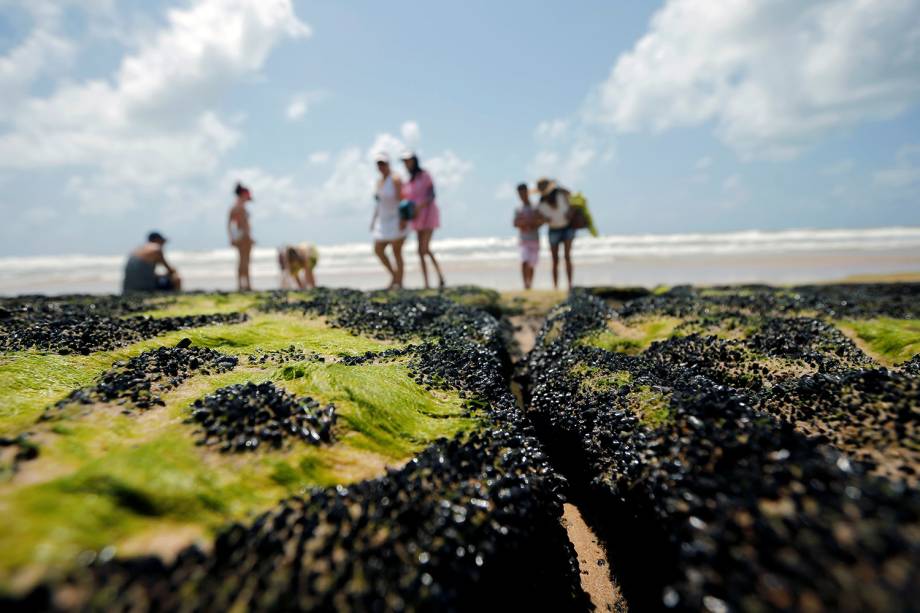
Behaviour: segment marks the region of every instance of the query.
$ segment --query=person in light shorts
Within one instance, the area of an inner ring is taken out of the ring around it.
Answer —
[[[519,231],[520,250],[522,263],[521,271],[525,289],[531,289],[535,270],[539,257],[540,244],[539,237],[539,228],[545,221],[542,215],[531,205],[529,195],[528,186],[524,183],[517,185],[517,191],[522,205],[516,209],[513,224]]]

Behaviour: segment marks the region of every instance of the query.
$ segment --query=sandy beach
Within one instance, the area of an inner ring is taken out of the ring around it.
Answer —
[[[754,231],[712,234],[644,235],[618,235],[577,238],[574,254],[576,285],[636,285],[645,286],[689,284],[706,285],[748,283],[784,284],[833,281],[857,275],[896,274],[920,271],[920,228],[879,228],[864,230],[789,230],[773,232]],[[0,295],[88,293],[118,293],[125,257],[71,255],[58,257],[0,258]],[[521,288],[517,241],[514,237],[486,237],[436,240],[434,245],[450,285],[475,285],[502,291]],[[386,277],[367,243],[319,246],[320,257],[316,272],[319,284],[327,287],[382,288]],[[182,275],[186,290],[235,290],[235,254],[229,248],[206,251],[184,251],[177,246],[167,246],[169,259]],[[274,248],[258,247],[253,254],[254,290],[278,288],[279,276]],[[423,285],[413,241],[406,244],[407,288]],[[549,248],[544,242],[534,283],[537,289],[551,288]]]

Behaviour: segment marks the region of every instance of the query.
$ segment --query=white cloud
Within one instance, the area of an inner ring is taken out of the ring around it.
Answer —
[[[553,120],[547,120],[540,122],[535,130],[535,138],[542,140],[556,140],[566,136],[570,128],[570,121],[563,119],[555,119]]]
[[[712,163],[712,158],[708,156],[705,156],[698,159],[695,164],[695,168],[699,171],[704,171],[711,167]]]
[[[5,120],[26,97],[30,87],[34,81],[54,68],[68,65],[75,50],[74,44],[59,33],[61,10],[57,5],[37,3],[29,6],[35,26],[26,38],[4,55],[0,56],[0,90],[3,94],[0,98],[0,113]]]
[[[401,164],[394,163],[407,144],[402,138],[388,132],[381,132],[375,136],[368,147],[348,146],[336,153],[318,152],[311,155],[309,160],[319,159],[323,164],[332,163],[329,175],[317,185],[310,185],[287,176],[279,177],[258,168],[245,169],[238,175],[249,181],[264,214],[280,214],[296,218],[304,218],[312,215],[345,216],[370,211],[373,205],[373,194],[377,173],[373,158],[379,153],[384,152],[390,155],[394,172],[402,173]],[[451,191],[460,185],[472,170],[474,165],[449,149],[428,158],[421,156],[421,163],[431,174],[438,192]],[[401,135],[406,134],[405,126],[412,125],[407,134],[420,136],[421,132],[416,122],[407,122],[402,125]],[[238,180],[227,174],[224,183]],[[264,198],[257,195],[262,192],[268,192]]]
[[[410,119],[402,124],[400,132],[406,147],[410,149],[415,149],[419,146],[421,139],[421,132],[418,123]]]
[[[312,165],[322,165],[328,163],[330,159],[331,155],[328,151],[317,151],[310,154],[308,158],[308,162]]]
[[[897,116],[920,98],[920,0],[669,0],[652,18],[650,29],[629,53],[621,55],[590,106],[594,119],[611,124],[620,131],[657,130],[715,122],[719,137],[745,156],[791,156],[828,131],[867,120]]]
[[[293,121],[302,118],[305,114],[307,110],[307,103],[301,99],[295,99],[290,102],[285,113],[288,119]]]
[[[309,110],[313,105],[321,100],[325,97],[325,93],[320,91],[315,91],[311,92],[302,92],[293,96],[286,109],[285,115],[289,121],[296,121],[302,118]]]
[[[889,188],[905,188],[920,184],[920,144],[902,146],[897,152],[895,164],[891,167],[878,171],[874,174],[874,180],[876,184]]]
[[[539,150],[527,168],[529,175],[536,177],[547,176],[555,179],[567,186],[572,187],[582,180],[588,167],[597,157],[598,153],[596,148],[592,143],[585,140],[575,142],[562,153],[556,150]]]
[[[238,181],[250,188],[254,199],[251,208],[252,214],[255,219],[270,217],[280,213],[286,214],[298,218],[304,217],[310,212],[308,208],[311,204],[307,198],[304,190],[298,187],[294,178],[290,175],[282,176],[277,176],[256,167],[246,167],[226,171],[220,185],[227,186],[233,185]]]
[[[429,159],[424,165],[431,175],[439,190],[449,190],[458,187],[472,170],[473,166],[472,162],[460,158],[452,150],[447,150],[442,153]]]
[[[187,178],[214,175],[224,155],[242,137],[238,129],[211,110],[240,78],[258,72],[273,47],[283,38],[309,36],[309,28],[297,19],[290,0],[198,0],[185,9],[168,11],[165,26],[123,59],[111,78],[63,84],[47,97],[33,97],[23,102],[10,117],[10,130],[0,133],[0,168],[23,170],[64,166],[81,172],[68,183],[68,190],[80,200],[82,211],[97,212],[124,209]]]

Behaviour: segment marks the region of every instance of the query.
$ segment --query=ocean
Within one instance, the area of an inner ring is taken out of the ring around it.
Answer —
[[[750,231],[711,233],[579,236],[574,247],[576,285],[624,285],[766,283],[782,284],[827,281],[862,274],[890,274],[920,272],[920,227],[889,227],[869,229]],[[111,293],[119,291],[125,255],[97,256],[74,254],[59,256],[0,258],[0,291],[1,295],[84,293]],[[499,289],[515,289],[520,286],[517,238],[507,237],[449,238],[433,241],[433,249],[443,266],[449,284],[472,284]],[[316,273],[319,284],[333,287],[378,288],[389,283],[368,242],[319,246],[320,260]],[[167,251],[168,260],[180,271],[186,290],[229,290],[235,288],[235,252],[230,247],[208,251]],[[275,249],[262,247],[254,250],[252,271],[255,290],[279,287]],[[422,286],[414,241],[406,243],[407,287]],[[551,287],[549,250],[544,241],[535,283],[538,288]]]

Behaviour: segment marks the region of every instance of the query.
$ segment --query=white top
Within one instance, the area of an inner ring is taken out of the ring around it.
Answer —
[[[567,195],[561,190],[557,190],[556,195],[556,205],[554,208],[545,202],[541,202],[538,206],[538,210],[542,216],[548,220],[548,225],[550,229],[562,229],[568,227],[570,223],[568,216],[568,212],[570,207]]]
[[[392,176],[387,176],[380,186],[377,192],[377,216],[373,231],[374,239],[380,241],[390,241],[405,237],[405,231],[400,231],[399,204],[400,200]]]

